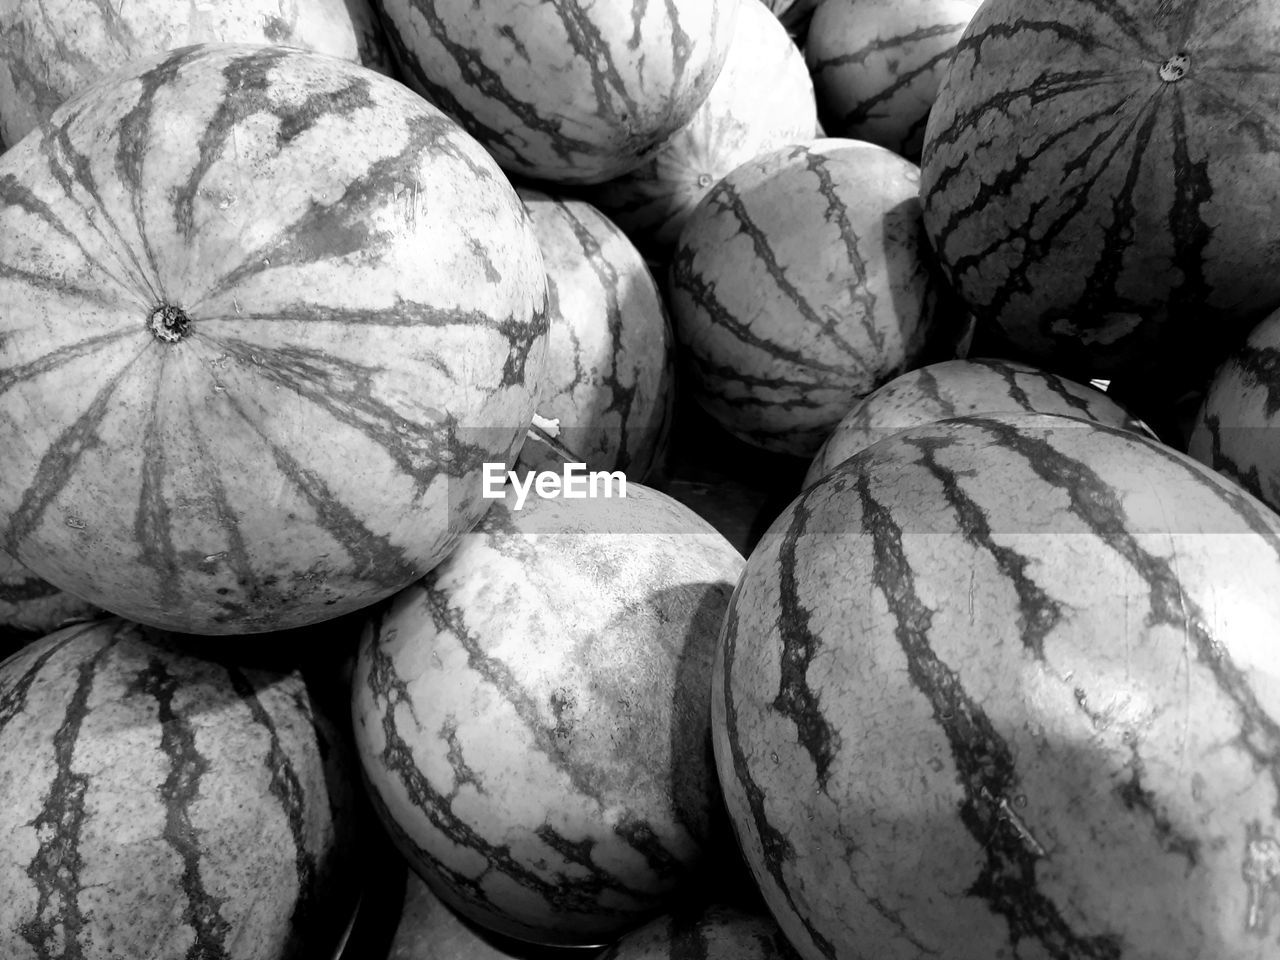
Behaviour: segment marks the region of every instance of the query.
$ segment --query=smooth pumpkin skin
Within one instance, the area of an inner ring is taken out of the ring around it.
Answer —
[[[925,228],[948,280],[978,319],[979,334],[997,352],[1081,379],[1133,378],[1173,397],[1204,381],[1234,343],[1280,303],[1280,275],[1273,269],[1280,228],[1273,212],[1280,200],[1280,142],[1274,130],[1280,111],[1280,77],[1271,66],[1280,47],[1280,10],[1274,4],[1227,0],[1180,5],[1159,0],[1126,0],[1100,5],[1082,0],[994,0],[981,6],[962,36],[929,116],[921,162]]]
[[[163,54],[64,104],[49,126],[0,157],[0,439],[8,457],[0,482],[0,537],[4,549],[45,579],[121,616],[184,633],[271,632],[332,618],[388,596],[428,571],[486,511],[480,483],[483,462],[513,463],[532,415],[547,348],[546,281],[540,250],[516,191],[490,157],[452,121],[396,81],[347,61],[284,47],[206,45]]]
[[[51,115],[68,98],[133,61],[196,43],[229,42],[288,45],[336,56],[390,74],[390,57],[372,6],[364,0],[240,0],[234,2],[146,3],[102,3],[91,0],[8,0],[0,9],[0,151],[4,141],[14,144]]]

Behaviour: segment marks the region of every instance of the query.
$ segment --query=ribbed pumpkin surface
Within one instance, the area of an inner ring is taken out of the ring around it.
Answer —
[[[482,514],[480,463],[513,459],[529,422],[545,349],[545,273],[524,208],[497,165],[459,127],[399,84],[345,61],[281,47],[189,47],[148,61],[63,106],[49,128],[0,158],[0,450],[0,536],[4,549],[49,581],[131,619],[189,632],[223,633],[274,630],[337,615],[390,594],[428,570]]]

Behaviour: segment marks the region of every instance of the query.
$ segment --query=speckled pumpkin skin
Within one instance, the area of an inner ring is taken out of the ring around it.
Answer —
[[[114,618],[65,628],[23,648],[0,666],[0,940],[0,955],[11,960],[221,957],[230,960],[304,960],[331,955],[355,903],[355,796],[350,753],[329,721],[317,714],[300,675],[224,665],[182,651],[163,637]]]

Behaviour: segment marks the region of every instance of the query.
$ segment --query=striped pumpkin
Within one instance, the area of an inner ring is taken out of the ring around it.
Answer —
[[[1023,412],[1072,416],[1143,433],[1158,440],[1149,429],[1103,391],[1021,363],[998,358],[966,358],[935,363],[904,373],[859,401],[834,429],[814,458],[802,484],[807,488],[853,454],[889,435],[914,426],[957,417],[996,412]]]
[[[1266,960],[1280,951],[1280,550],[1280,518],[1233,484],[1183,454],[1132,433],[1067,417],[993,413],[909,429],[862,451],[795,499],[753,552],[729,606],[713,680],[713,732],[719,776],[752,872],[789,939],[808,960],[868,956],[888,960],[1026,958],[1104,960]]]
[[[313,50],[363,64],[385,73],[391,70],[389,53],[370,0],[240,0],[210,3],[190,2],[103,3],[96,0],[8,0],[0,6],[0,137],[13,144],[49,117],[63,101],[132,61],[196,43],[227,42],[288,45]]]
[[[805,56],[828,135],[866,140],[886,147],[915,162],[919,161],[927,118],[957,41],[979,5],[978,0],[825,0],[815,10],[806,35]]]
[[[483,461],[513,462],[529,422],[546,351],[546,290],[541,254],[519,197],[491,158],[455,124],[400,84],[349,62],[286,47],[193,46],[145,61],[65,104],[49,126],[0,157],[0,447],[7,457],[0,478],[0,547],[58,586],[133,620],[195,633],[263,632],[333,617],[391,594],[429,570],[485,511],[479,485]]]
[[[1209,383],[1202,403],[1192,422],[1187,453],[1233,480],[1280,512],[1280,311],[1276,311],[1252,330],[1244,343],[1229,356]]]
[[[520,469],[559,470],[565,459],[586,464],[590,470],[625,472],[629,478],[642,483],[665,455],[674,405],[674,341],[663,295],[642,255],[618,226],[587,201],[553,197],[538,190],[519,188],[546,264],[549,301],[549,333],[546,367],[537,401],[537,415],[555,424],[558,431],[552,440],[541,431],[532,433],[520,451]]]
[[[811,141],[818,125],[814,86],[801,52],[779,21],[762,3],[742,1],[727,58],[717,80],[689,122],[670,136],[645,164],[592,190],[588,196],[642,247],[668,254],[694,207],[725,174],[754,157],[793,143]]]
[[[1227,0],[1191,5],[1155,0],[993,0],[982,5],[961,39],[928,121],[921,165],[925,226],[945,271],[998,351],[1084,379],[1148,374],[1174,391],[1207,374],[1232,342],[1280,304],[1280,273],[1274,269],[1280,222],[1272,213],[1280,202],[1280,74],[1271,67],[1280,52],[1280,6],[1248,0]]]
[[[253,960],[330,957],[356,901],[352,872],[357,850],[349,750],[343,751],[338,731],[312,707],[307,688],[298,673],[245,669],[192,655],[169,639],[117,618],[62,629],[22,649],[0,667],[0,955],[9,960],[119,960],[123,958]]]
[[[704,521],[665,495],[630,482],[623,499],[529,499],[518,512],[509,493],[447,560],[376,613],[362,637],[354,682],[353,708],[357,747],[371,795],[397,848],[444,902],[478,925],[503,936],[552,945],[602,945],[671,906],[709,860],[717,798],[709,739],[711,657],[729,594],[743,565],[742,556]]]
[[[669,136],[689,120],[716,79],[728,49],[740,0],[668,0],[664,2],[592,3],[575,0],[528,3],[521,0],[486,0],[482,19],[473,0],[378,0],[393,54],[407,83],[462,123],[512,174],[560,184],[601,182],[640,165]]]
[[[883,147],[849,139],[828,138],[771,151],[734,169],[699,203],[679,237],[670,271],[670,305],[677,336],[687,357],[696,399],[729,433],[766,450],[809,458],[856,401],[920,361],[936,326],[937,303],[931,259],[920,225],[917,167]]]
[[[58,588],[39,577],[7,554],[0,552],[0,634],[10,631],[44,636],[70,621],[96,618],[104,612],[92,605]]]
[[[766,914],[748,912],[740,908],[718,904],[698,909],[686,909],[660,917],[622,937],[600,956],[600,960],[734,960],[795,960],[797,955],[774,920]]]

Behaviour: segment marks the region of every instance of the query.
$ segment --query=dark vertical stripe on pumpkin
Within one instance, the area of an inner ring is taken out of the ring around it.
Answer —
[[[160,750],[168,762],[168,770],[159,791],[165,807],[164,839],[176,853],[182,865],[179,883],[185,902],[180,915],[194,938],[184,956],[186,960],[227,960],[230,956],[227,938],[233,927],[220,913],[226,898],[217,895],[206,886],[201,870],[203,854],[200,833],[192,819],[192,808],[200,798],[202,778],[209,768],[209,762],[199,751],[196,742],[196,729],[188,715],[174,710],[174,697],[183,683],[182,678],[170,673],[162,657],[150,656],[146,667],[137,672],[125,695],[145,694],[155,700],[160,733]]]
[[[798,545],[810,516],[805,499],[792,503],[792,521],[782,534],[777,565],[778,577],[778,614],[776,626],[781,644],[778,692],[771,704],[774,710],[794,724],[798,743],[809,755],[814,765],[816,783],[821,790],[826,788],[831,764],[841,745],[840,733],[827,723],[819,696],[810,687],[807,680],[809,668],[824,646],[822,639],[811,631],[809,612],[801,598],[796,574]]]
[[[835,946],[822,934],[797,904],[786,877],[785,865],[796,858],[797,852],[787,835],[770,822],[766,809],[765,793],[752,774],[750,761],[743,749],[738,733],[742,724],[733,693],[733,672],[735,664],[738,626],[737,604],[744,580],[740,582],[729,601],[720,641],[724,689],[725,734],[733,776],[742,792],[761,847],[760,863],[819,952],[829,960],[837,960]],[[734,817],[733,826],[741,847],[746,851],[750,846],[741,835],[742,828]]]
[[[258,423],[229,393],[225,393],[228,404],[265,446],[281,476],[298,491],[313,511],[316,524],[333,538],[347,552],[354,568],[351,572],[353,576],[386,588],[404,587],[417,571],[415,562],[406,555],[404,549],[392,543],[388,536],[372,530],[338,498],[321,476],[306,468],[282,445],[270,440]]]
[[[84,804],[90,777],[72,770],[82,725],[89,711],[89,700],[97,670],[119,640],[119,629],[75,668],[75,685],[51,745],[56,770],[42,801],[42,807],[30,824],[40,842],[25,871],[38,895],[33,915],[17,925],[17,932],[32,949],[38,960],[86,960],[86,943],[81,941],[88,919],[80,908],[81,870],[83,864],[79,848],[82,831],[91,813]]]
[[[959,676],[931,649],[932,611],[916,592],[915,575],[903,545],[904,532],[892,511],[875,497],[867,474],[851,475],[861,507],[861,532],[871,538],[874,558],[871,578],[887,604],[896,639],[906,659],[911,686],[929,701],[934,721],[947,737],[958,783],[965,795],[959,806],[959,819],[984,855],[983,868],[965,893],[986,903],[991,911],[1005,919],[1012,944],[1028,938],[1040,944],[1056,960],[1121,960],[1123,941],[1115,934],[1088,936],[1074,932],[1056,905],[1038,886],[1037,863],[1043,852],[1039,845],[1004,819],[1003,812],[1020,785],[1013,752],[977,702],[966,693]],[[934,953],[923,944],[915,944],[920,951]]]
[[[1105,544],[1129,563],[1147,587],[1149,604],[1148,625],[1167,625],[1185,634],[1201,665],[1211,674],[1219,690],[1238,710],[1240,734],[1231,741],[1253,760],[1258,770],[1265,770],[1274,785],[1277,797],[1276,815],[1280,817],[1280,723],[1271,717],[1251,686],[1248,674],[1234,664],[1229,651],[1211,633],[1205,611],[1184,591],[1171,561],[1146,551],[1131,530],[1128,516],[1115,490],[1083,461],[1076,460],[1054,447],[1050,440],[1032,435],[1013,425],[975,418],[971,421],[995,437],[1002,448],[1022,456],[1038,476],[1070,497],[1070,510]],[[1270,522],[1256,533],[1276,547],[1280,540]],[[1158,443],[1143,441],[1115,429],[1120,436],[1162,453]],[[1252,513],[1267,509],[1255,503]],[[1232,500],[1217,487],[1221,499]]]
[[[589,877],[552,874],[551,878],[522,864],[512,853],[508,843],[491,841],[454,812],[450,797],[435,789],[417,764],[412,740],[399,733],[396,716],[402,709],[412,717],[412,698],[404,681],[398,675],[392,658],[381,648],[382,612],[377,613],[372,622],[373,635],[360,655],[369,662],[367,679],[368,695],[380,717],[384,748],[376,759],[391,777],[398,780],[409,802],[446,841],[485,857],[488,870],[496,870],[558,911],[594,913],[599,909],[598,894],[602,889],[624,890],[610,874],[595,865]],[[502,906],[491,902],[479,875],[473,876],[451,868],[424,849],[387,812],[385,802],[374,789],[371,794],[394,835],[415,854],[420,863],[446,878],[456,895],[478,906],[502,912]],[[552,831],[561,847],[568,842],[547,826],[543,832]]]
[[[310,917],[316,908],[317,864],[315,853],[307,845],[308,817],[306,793],[292,759],[282,743],[275,721],[258,696],[254,683],[239,668],[227,667],[232,688],[256,724],[266,732],[269,746],[263,761],[269,775],[269,791],[278,803],[285,818],[294,849],[293,856],[298,891],[290,919],[291,929],[296,937],[306,940],[314,923]]]
[[[35,475],[25,489],[18,505],[11,515],[4,545],[7,552],[17,555],[21,544],[39,527],[47,510],[66,486],[79,472],[81,460],[85,453],[99,445],[98,427],[111,411],[115,393],[142,349],[131,360],[108,379],[81,415],[63,430],[42,456]]]
[[[965,542],[989,555],[994,561],[999,571],[1013,586],[1017,599],[1019,633],[1023,644],[1041,662],[1045,657],[1044,643],[1046,638],[1064,619],[1063,604],[1046,592],[1030,575],[1029,570],[1036,562],[1011,547],[997,543],[987,513],[963,488],[962,479],[969,471],[958,474],[940,463],[936,453],[955,444],[954,437],[909,437],[906,442],[920,451],[922,464],[942,486],[944,500],[956,516],[956,527]]]
[[[167,465],[159,421],[165,383],[162,370],[156,375],[150,403],[150,411],[143,430],[140,486],[133,527],[139,560],[156,574],[159,602],[163,609],[174,609],[180,606],[179,580],[182,573],[173,538],[172,512],[165,484]],[[161,344],[158,349],[164,350],[169,345]]]

